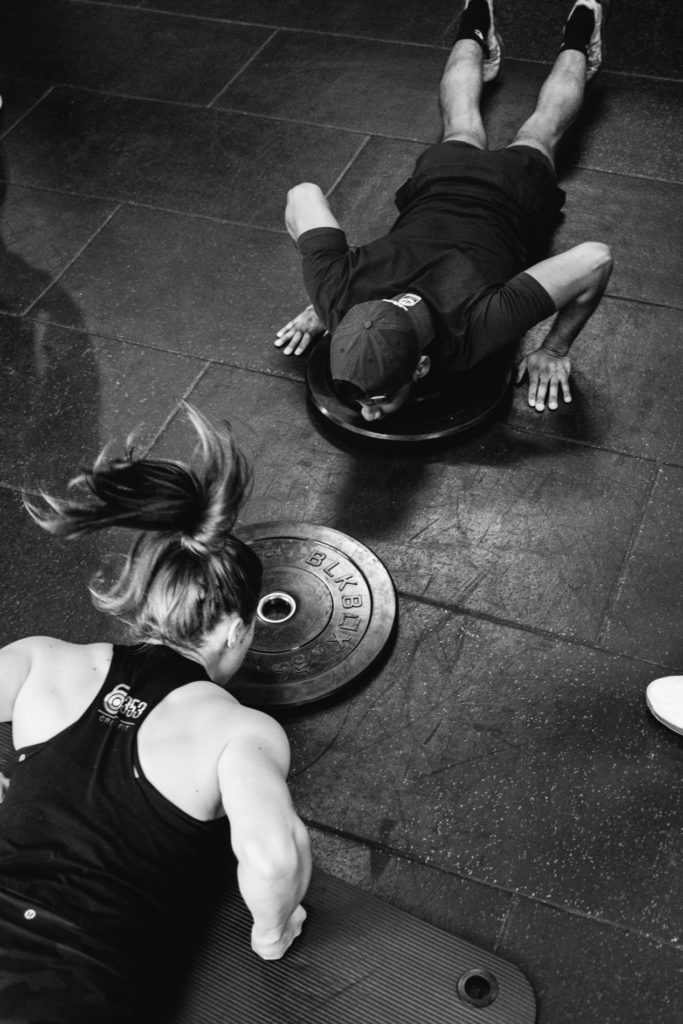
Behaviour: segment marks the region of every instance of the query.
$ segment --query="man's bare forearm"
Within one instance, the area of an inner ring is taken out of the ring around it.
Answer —
[[[605,291],[612,269],[612,257],[608,246],[598,242],[585,242],[545,260],[527,269],[526,273],[533,278],[542,286],[554,303],[557,314],[554,322],[542,346],[545,351],[560,358],[566,357],[573,342],[596,308]]]
[[[606,279],[599,292],[587,301],[580,297],[570,300],[565,307],[558,312],[550,330],[546,336],[541,347],[550,353],[559,357],[567,356],[574,341],[597,307],[604,293],[607,281]]]

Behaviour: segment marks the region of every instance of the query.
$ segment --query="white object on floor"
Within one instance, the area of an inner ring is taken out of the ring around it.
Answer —
[[[646,701],[649,709],[656,719],[672,730],[683,735],[683,676],[668,676],[656,679],[649,684],[646,691]]]

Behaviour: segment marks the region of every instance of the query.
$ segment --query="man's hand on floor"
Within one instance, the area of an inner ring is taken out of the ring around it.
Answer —
[[[297,316],[285,325],[277,332],[276,339],[274,343],[276,347],[283,348],[284,355],[301,355],[308,347],[313,339],[326,330],[311,304]]]
[[[523,357],[518,365],[516,382],[519,384],[527,373],[529,379],[528,390],[528,404],[539,412],[545,411],[547,401],[547,408],[555,411],[558,407],[558,393],[560,388],[566,404],[572,401],[569,383],[571,365],[569,357],[556,355],[541,346]]]

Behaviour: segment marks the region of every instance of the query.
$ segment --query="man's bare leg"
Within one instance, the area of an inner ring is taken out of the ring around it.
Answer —
[[[557,145],[579,112],[584,97],[587,61],[585,56],[577,50],[566,50],[559,54],[551,72],[541,88],[536,107],[530,118],[520,128],[511,146],[528,146],[540,150],[554,167]]]
[[[480,45],[473,40],[463,39],[456,43],[449,57],[440,85],[439,97],[443,128],[442,141],[463,141],[484,150],[487,146],[487,139],[479,107],[483,83],[483,66],[484,56]]]
[[[579,0],[572,10],[565,27],[565,41],[550,73],[541,88],[535,109],[530,118],[521,127],[511,146],[523,145],[538,149],[554,164],[557,145],[578,114],[583,101],[586,82],[598,69],[601,57],[601,28],[609,0]]]
[[[457,38],[450,55],[441,80],[439,96],[443,127],[442,141],[463,141],[482,149],[486,149],[487,141],[479,107],[483,83],[494,78],[500,66],[501,52],[500,39],[496,33],[493,17],[493,0],[468,0],[462,15]]]

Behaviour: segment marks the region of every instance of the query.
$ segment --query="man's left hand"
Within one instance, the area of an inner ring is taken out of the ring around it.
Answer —
[[[559,356],[541,347],[523,357],[518,365],[516,383],[520,383],[527,373],[529,378],[528,397],[528,404],[541,413],[547,407],[551,410],[558,409],[558,390],[561,389],[564,400],[567,404],[572,401],[569,383],[571,364],[568,356]]]

